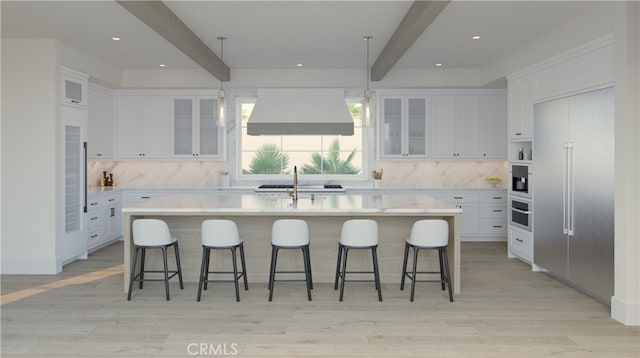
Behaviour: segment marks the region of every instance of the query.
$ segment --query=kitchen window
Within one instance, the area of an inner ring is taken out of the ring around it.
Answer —
[[[239,151],[240,176],[247,178],[263,176],[291,175],[295,165],[301,175],[318,176],[362,177],[364,162],[363,155],[364,141],[361,115],[362,103],[356,100],[346,102],[354,121],[354,136],[315,135],[251,136],[247,135],[247,121],[253,109],[255,102],[251,100],[243,100],[238,103],[238,110],[241,132],[238,144]]]

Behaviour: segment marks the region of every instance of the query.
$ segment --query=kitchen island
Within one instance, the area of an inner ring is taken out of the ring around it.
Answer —
[[[237,223],[241,236],[244,241],[249,282],[268,282],[271,247],[271,226],[275,220],[285,218],[297,218],[306,220],[309,224],[310,234],[310,250],[314,282],[334,282],[338,242],[342,224],[346,220],[356,218],[368,218],[376,220],[379,226],[379,245],[378,250],[381,282],[389,284],[399,284],[402,274],[402,264],[405,242],[415,221],[427,218],[440,218],[449,222],[449,258],[454,293],[460,293],[460,221],[461,209],[427,195],[379,195],[375,194],[319,195],[300,195],[296,203],[287,196],[258,195],[243,193],[213,193],[205,195],[179,195],[161,198],[124,208],[124,290],[127,291],[133,253],[132,244],[131,223],[137,218],[158,218],[166,221],[172,233],[179,240],[183,277],[186,282],[197,282],[202,254],[201,236],[201,222],[207,219],[231,219]],[[356,250],[349,258],[349,271],[371,271],[371,252]],[[297,250],[284,250],[279,256],[279,267],[297,270],[302,268],[302,259]],[[211,263],[211,270],[229,270],[231,258],[228,252],[216,252]],[[436,252],[425,252],[430,258],[420,260],[419,271],[430,271],[439,269]],[[147,269],[161,267],[161,259],[158,250],[151,250],[147,255]]]

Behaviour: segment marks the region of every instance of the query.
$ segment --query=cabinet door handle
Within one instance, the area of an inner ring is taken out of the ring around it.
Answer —
[[[519,242],[523,243],[523,240],[518,238],[514,239]]]
[[[113,217],[115,216],[115,208],[110,208],[110,216]]]

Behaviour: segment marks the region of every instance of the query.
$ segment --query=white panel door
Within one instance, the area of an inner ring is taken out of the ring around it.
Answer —
[[[506,158],[506,154],[507,146],[506,147],[507,137],[506,127],[507,121],[507,109],[506,96],[502,95],[493,95],[489,96],[484,96],[484,147],[483,158],[494,159],[502,159]]]
[[[458,148],[457,157],[464,158],[477,158],[482,157],[482,146],[484,141],[481,140],[483,131],[480,115],[482,109],[480,96],[456,96],[456,109],[458,141],[457,142]]]
[[[138,95],[123,95],[116,97],[116,123],[117,131],[116,140],[117,146],[116,146],[118,158],[142,158],[141,140],[142,130],[140,122],[142,111],[142,97]]]
[[[145,95],[142,99],[142,145],[143,153],[145,158],[165,158],[169,156],[169,141],[170,109],[170,100],[169,96],[159,95]]]
[[[456,154],[456,145],[455,141],[456,135],[456,105],[455,96],[432,96],[433,117],[432,150],[434,158],[455,158]]]

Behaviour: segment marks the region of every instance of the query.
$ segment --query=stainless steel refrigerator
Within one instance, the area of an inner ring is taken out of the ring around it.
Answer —
[[[534,140],[533,145],[535,186],[533,190],[534,220],[534,263],[547,270],[553,276],[609,305],[614,287],[614,91],[612,87],[582,94],[541,103],[534,105]]]

